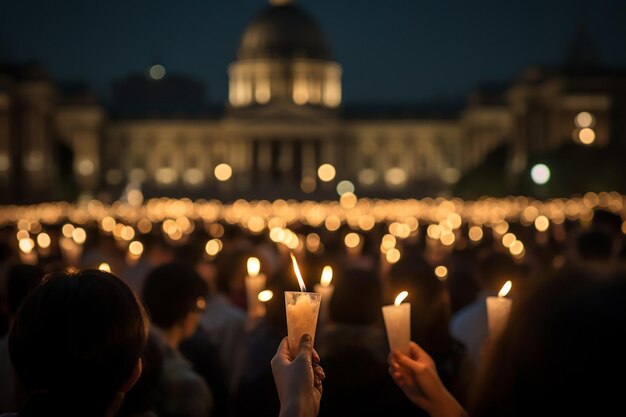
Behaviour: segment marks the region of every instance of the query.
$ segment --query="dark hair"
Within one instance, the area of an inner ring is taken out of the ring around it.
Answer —
[[[508,280],[518,278],[523,274],[523,269],[514,261],[510,255],[504,253],[496,252],[489,248],[487,252],[482,254],[482,258],[479,264],[479,281],[485,286],[492,289],[498,289]]]
[[[10,357],[16,372],[30,397],[24,410],[24,416],[36,410],[43,410],[52,415],[58,413],[65,415],[103,415],[122,385],[132,376],[145,345],[147,336],[147,322],[144,310],[134,294],[126,284],[112,274],[97,270],[61,271],[47,275],[39,286],[23,301],[11,330],[9,340]]]
[[[623,277],[603,278],[587,275],[581,270],[569,270],[561,273],[527,296],[513,309],[509,323],[501,337],[492,348],[487,364],[479,379],[470,409],[470,415],[478,417],[495,416],[562,415],[611,415],[621,405],[624,384],[619,380],[626,372],[622,339],[623,330],[626,326],[626,281]]]
[[[342,271],[335,287],[333,295],[330,301],[329,310],[330,316],[334,322],[357,325],[365,325],[374,323],[379,320],[381,315],[380,310],[382,303],[381,287],[376,274],[368,270],[356,268],[350,268]]]
[[[176,263],[169,263],[153,269],[146,278],[143,289],[143,299],[148,310],[153,323],[162,328],[171,328],[197,307],[198,298],[206,297],[208,293],[208,288],[206,283],[195,270],[185,265]]]
[[[22,264],[18,264],[10,267],[7,273],[7,302],[10,314],[14,316],[18,308],[24,299],[41,281],[44,275],[44,270],[37,266]]]

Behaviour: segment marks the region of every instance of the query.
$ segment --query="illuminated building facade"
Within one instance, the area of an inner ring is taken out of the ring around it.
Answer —
[[[603,146],[615,138],[624,142],[626,82],[625,74],[609,74],[590,71],[549,73],[530,68],[518,82],[494,92],[483,91],[472,94],[466,108],[447,114],[419,111],[403,112],[351,111],[342,107],[341,65],[334,61],[321,29],[301,8],[291,2],[274,0],[245,28],[235,60],[229,67],[229,97],[223,113],[218,116],[206,108],[202,84],[169,73],[160,65],[152,66],[146,76],[123,79],[115,85],[113,104],[107,108],[91,99],[63,100],[50,80],[0,70],[2,76],[0,88],[0,188],[8,190],[2,202],[27,201],[56,197],[51,193],[67,165],[53,148],[55,141],[71,151],[71,175],[78,191],[95,195],[104,192],[116,199],[129,187],[140,188],[145,194],[213,198],[336,198],[336,185],[341,181],[350,181],[359,196],[413,196],[436,195],[456,183],[463,174],[480,164],[488,153],[502,144],[511,145],[510,175],[526,169],[528,153],[553,149],[572,139],[586,145]],[[138,96],[153,105],[164,104],[158,111],[141,111],[141,99],[135,108],[132,100]],[[335,168],[335,176],[319,170],[326,163]]]

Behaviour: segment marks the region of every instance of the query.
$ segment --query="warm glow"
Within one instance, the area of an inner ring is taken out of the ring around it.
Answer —
[[[346,193],[354,193],[355,191],[355,187],[353,183],[347,180],[344,180],[339,182],[336,188],[337,192],[340,196]]]
[[[232,170],[231,166],[225,163],[221,163],[215,167],[214,172],[215,177],[220,181],[226,181],[231,178],[232,174]]]
[[[35,245],[33,240],[29,238],[27,239],[21,239],[19,242],[19,247],[22,252],[26,254],[27,254],[31,253],[34,248]]]
[[[577,127],[582,128],[588,128],[593,124],[594,120],[593,115],[588,112],[579,112],[575,118],[575,123]]]
[[[388,170],[385,174],[385,180],[388,185],[398,187],[404,185],[407,179],[407,175],[404,169],[397,167],[395,167]]]
[[[324,287],[328,287],[330,284],[332,280],[333,276],[333,272],[332,267],[327,265],[323,269],[321,277],[320,284]]]
[[[166,74],[166,70],[164,66],[159,64],[158,64],[151,66],[149,69],[149,76],[154,80],[159,80],[163,78]]]
[[[435,268],[435,275],[441,280],[445,279],[446,278],[448,274],[448,270],[446,266],[440,265]]]
[[[129,245],[128,249],[130,254],[137,256],[141,255],[143,253],[144,247],[142,243],[138,241],[134,241],[129,244]]]
[[[206,243],[205,248],[206,253],[210,256],[214,256],[218,253],[219,253],[222,247],[222,242],[218,239],[211,239]]]
[[[306,287],[299,268],[295,257],[293,253],[291,252],[290,251],[290,255],[292,262],[294,271],[298,281],[300,288],[302,292],[306,292]]]
[[[503,247],[510,248],[517,239],[515,235],[512,233],[507,233],[503,236],[502,241]]]
[[[356,195],[354,193],[350,192],[345,192],[347,193],[342,194],[340,198],[340,203],[341,207],[347,210],[354,208],[356,206],[358,199]]]
[[[455,241],[455,237],[454,233],[450,232],[446,232],[441,235],[440,240],[443,245],[448,246],[452,245]]]
[[[135,237],[135,233],[134,229],[130,226],[124,226],[121,230],[120,235],[121,239],[128,241],[130,241]]]
[[[76,228],[72,231],[72,238],[76,244],[83,244],[86,240],[86,236],[87,238],[86,232],[83,228],[80,227]]]
[[[585,128],[581,129],[578,135],[579,139],[581,143],[587,145],[591,144],[595,141],[596,137],[595,131],[593,129],[589,128]]]
[[[262,290],[264,291],[259,292],[258,296],[257,296],[259,301],[264,302],[266,302],[272,299],[273,297],[273,292],[270,290]]]
[[[408,296],[408,292],[407,291],[403,291],[399,293],[395,299],[394,304],[395,306],[399,306]]]
[[[317,173],[321,181],[325,182],[329,182],[333,180],[335,178],[336,174],[336,170],[334,166],[330,164],[326,163],[319,166]]]
[[[483,237],[483,231],[481,227],[479,226],[472,226],[469,230],[469,238],[473,241],[480,241]]]
[[[254,257],[250,257],[247,261],[247,265],[248,275],[252,277],[257,277],[260,271],[260,262],[258,258]]]
[[[102,271],[111,273],[111,268],[109,264],[105,262],[102,262],[98,267],[99,270]]]
[[[396,248],[392,248],[387,252],[385,256],[388,263],[393,264],[397,263],[400,259],[401,255],[400,251]]]
[[[111,233],[114,229],[116,225],[116,222],[114,218],[110,216],[105,216],[101,221],[101,226],[102,230],[108,233]]]
[[[517,256],[521,255],[524,251],[524,246],[522,242],[518,240],[516,240],[509,248],[510,253],[515,256]]]
[[[72,234],[74,230],[74,226],[73,225],[68,223],[63,225],[61,230],[64,237],[68,238],[72,238]]]
[[[538,231],[542,232],[546,231],[549,227],[549,221],[547,217],[543,215],[539,215],[535,220],[534,223],[535,227]]]
[[[45,249],[49,247],[51,243],[51,239],[49,235],[46,233],[41,233],[37,235],[37,244],[43,249]]]
[[[360,237],[357,233],[351,232],[346,235],[344,239],[344,242],[347,248],[355,248],[359,245],[360,241]]]
[[[512,285],[512,282],[509,280],[505,282],[505,283],[500,290],[498,294],[498,297],[504,297],[508,294],[511,289]]]

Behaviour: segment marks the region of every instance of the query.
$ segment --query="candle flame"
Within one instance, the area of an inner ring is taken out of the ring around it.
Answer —
[[[401,291],[397,296],[394,302],[395,307],[396,306],[399,306],[407,297],[408,296],[408,292],[406,291]]]
[[[306,292],[306,287],[305,285],[301,274],[295,257],[293,253],[289,253],[292,261],[294,271],[298,280],[299,285],[302,292]]]
[[[505,297],[509,292],[512,286],[512,283],[509,279],[502,287],[498,294],[498,297]]]
[[[272,299],[273,297],[273,292],[270,290],[264,290],[258,293],[258,299],[262,302],[266,302]]]
[[[260,262],[258,258],[254,257],[250,257],[247,261],[247,265],[248,275],[252,277],[257,277],[260,271]]]
[[[333,276],[333,271],[331,266],[325,266],[323,269],[320,282],[323,287],[328,287],[330,284],[332,280]]]

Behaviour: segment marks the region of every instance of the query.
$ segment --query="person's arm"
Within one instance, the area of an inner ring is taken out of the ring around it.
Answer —
[[[445,387],[439,378],[434,361],[421,347],[414,342],[410,342],[409,356],[396,351],[389,356],[390,372],[393,379],[411,401],[426,411],[432,417],[460,417],[467,416],[466,412],[458,402]]]
[[[320,358],[312,346],[312,338],[308,335],[304,335],[301,339],[297,356],[294,358],[290,358],[288,339],[284,338],[271,362],[272,370],[280,401],[281,407],[279,417],[316,417],[319,411],[322,389],[322,382],[325,377],[324,371],[319,364]]]

